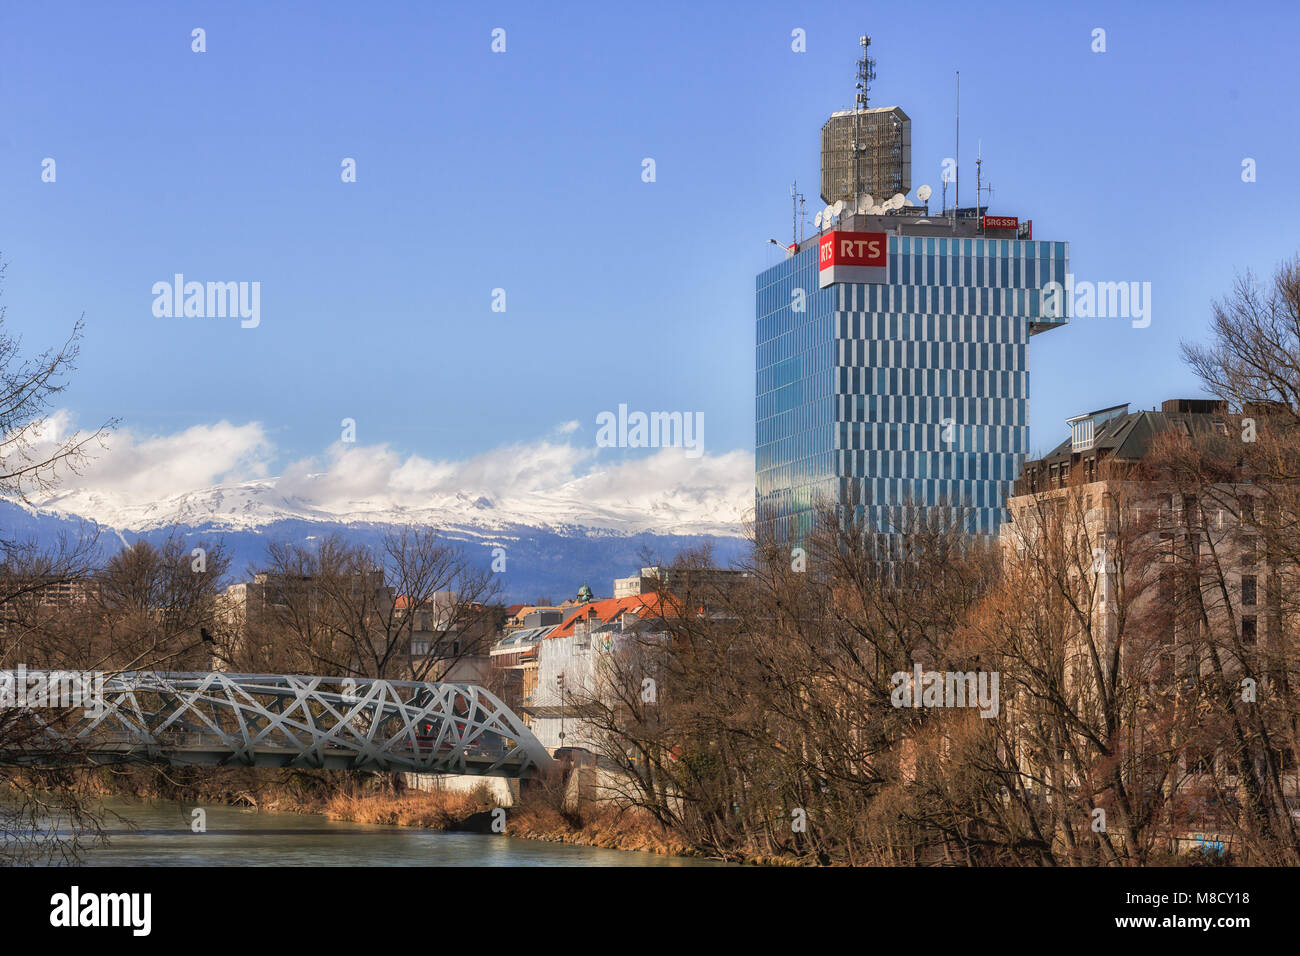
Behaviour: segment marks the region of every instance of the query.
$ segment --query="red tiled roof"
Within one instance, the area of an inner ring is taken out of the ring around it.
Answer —
[[[594,620],[601,624],[606,624],[627,612],[647,612],[645,616],[667,616],[675,611],[671,597],[657,593],[642,595],[635,595],[622,598],[599,600],[580,606],[564,619],[561,624],[548,634],[546,639],[573,636],[575,624],[581,620]]]
[[[522,609],[529,606],[525,604],[517,604],[506,607],[505,612],[506,616],[509,618],[515,617]]]

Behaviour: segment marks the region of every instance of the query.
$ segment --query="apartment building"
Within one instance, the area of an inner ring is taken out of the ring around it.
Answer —
[[[1076,595],[1090,602],[1093,645],[1140,655],[1154,693],[1173,695],[1200,686],[1217,671],[1260,696],[1287,687],[1286,665],[1295,636],[1284,595],[1294,590],[1297,569],[1269,551],[1259,520],[1271,504],[1243,464],[1191,480],[1157,458],[1162,436],[1182,436],[1225,452],[1217,460],[1232,464],[1232,443],[1242,441],[1240,420],[1220,401],[1171,398],[1158,409],[1132,410],[1129,405],[1117,405],[1068,418],[1070,436],[1046,455],[1026,463],[1008,502],[1010,521],[1001,527],[1001,543],[1008,556],[1025,556],[1053,534],[1077,585]],[[1192,735],[1181,766],[1193,784],[1212,775],[1233,781],[1228,741]],[[1083,642],[1065,647],[1066,682],[1083,697],[1096,672]],[[1277,741],[1288,794],[1297,794],[1295,748],[1284,738]]]

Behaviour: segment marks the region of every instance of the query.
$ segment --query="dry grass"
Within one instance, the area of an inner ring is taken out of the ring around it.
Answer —
[[[605,807],[585,811],[576,817],[571,813],[562,813],[552,808],[533,804],[517,808],[509,816],[509,835],[548,842],[561,842],[601,848],[643,851],[667,855],[694,855],[693,848],[666,830],[646,812],[634,808],[624,809]]]
[[[400,826],[439,830],[466,829],[474,815],[490,811],[497,804],[485,787],[471,792],[431,791],[410,791],[399,794],[349,792],[341,792],[329,799],[324,813],[332,819],[362,823]]]
[[[612,849],[644,851],[668,855],[691,855],[692,848],[666,831],[648,813],[635,809],[622,810],[608,806],[578,810],[563,805],[562,789],[549,787],[533,791],[523,804],[507,810],[507,834],[513,837]],[[354,791],[339,793],[327,802],[325,813],[333,819],[372,824],[391,825],[440,830],[472,830],[488,832],[486,817],[498,804],[489,790],[483,787],[471,792],[433,791],[410,791],[399,794]]]

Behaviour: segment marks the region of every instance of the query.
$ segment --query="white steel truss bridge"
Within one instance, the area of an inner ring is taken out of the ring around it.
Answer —
[[[29,725],[19,748],[0,751],[0,763],[30,764],[151,762],[177,765],[287,767],[528,777],[553,763],[548,753],[518,717],[490,692],[476,685],[282,675],[136,672],[104,677],[97,699],[73,710],[24,707],[22,717]]]

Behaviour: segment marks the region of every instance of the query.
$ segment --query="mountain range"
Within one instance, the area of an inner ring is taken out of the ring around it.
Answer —
[[[391,499],[335,502],[329,508],[279,491],[275,477],[220,484],[142,503],[119,494],[82,487],[27,502],[0,498],[0,536],[50,545],[61,535],[97,530],[103,555],[142,539],[158,544],[174,533],[188,544],[221,544],[232,557],[229,581],[244,580],[264,559],[268,542],[306,543],[336,533],[351,542],[377,547],[390,529],[406,525],[429,526],[481,556],[485,567],[491,563],[494,548],[505,547],[506,568],[501,577],[502,598],[508,603],[530,603],[543,596],[558,601],[573,596],[584,582],[600,597],[612,594],[612,579],[636,573],[645,550],[664,563],[684,549],[710,542],[718,565],[726,567],[745,556],[744,525],[748,501],[732,500],[743,496],[713,488],[676,488],[648,497],[643,494],[628,499],[584,493],[581,477],[559,488],[498,501],[486,495],[460,493],[433,497],[419,507],[396,506]]]

